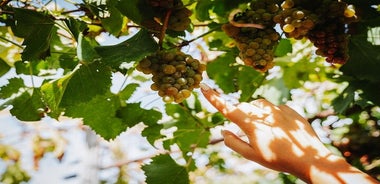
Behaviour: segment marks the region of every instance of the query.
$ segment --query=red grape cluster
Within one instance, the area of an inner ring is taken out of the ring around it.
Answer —
[[[316,54],[326,57],[326,61],[330,63],[337,64],[344,64],[349,58],[348,51],[349,35],[347,32],[347,25],[356,19],[355,11],[353,7],[344,2],[340,1],[335,1],[331,0],[324,3],[317,11],[321,15],[325,16],[320,16],[318,24],[313,29],[308,32],[307,37],[317,48]]]
[[[164,51],[162,50],[146,57],[139,62],[136,69],[146,74],[151,74],[153,75],[152,79],[154,83],[151,85],[151,89],[158,92],[159,96],[161,96],[165,102],[169,103],[172,102],[180,103],[191,95],[191,91],[195,88],[198,88],[201,80],[202,80],[202,72],[205,70],[206,66],[190,56],[180,51]]]

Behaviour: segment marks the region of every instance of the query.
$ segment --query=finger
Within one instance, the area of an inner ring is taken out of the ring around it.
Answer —
[[[213,90],[208,86],[204,84],[200,85],[202,92],[207,100],[220,112],[227,118],[236,124],[249,136],[254,128],[255,127],[253,121],[260,119],[257,115],[256,117],[255,114],[261,114],[256,112],[260,111],[261,110],[247,103],[241,103],[237,106],[234,105],[228,102],[221,97],[220,98],[220,94]],[[246,105],[246,107],[243,106]]]
[[[251,102],[249,102],[253,105],[254,105],[259,108],[265,110],[269,108],[273,108],[278,109],[274,104],[270,102],[265,99],[257,99],[255,100]]]
[[[206,99],[220,112],[226,117],[232,121],[234,122],[239,120],[241,117],[245,117],[240,113],[242,113],[236,106],[228,102],[220,96],[220,94],[215,91],[205,84],[201,83],[203,84],[200,84],[201,90]]]
[[[230,148],[236,152],[240,154],[244,157],[250,160],[255,160],[255,156],[254,149],[246,142],[242,140],[237,136],[231,132],[227,130],[221,131],[224,138],[225,145]]]

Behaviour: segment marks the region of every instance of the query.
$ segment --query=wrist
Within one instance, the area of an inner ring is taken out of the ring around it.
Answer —
[[[341,157],[331,154],[322,158],[318,158],[313,162],[311,163],[310,167],[300,178],[309,183],[328,183],[332,184],[339,183],[345,184],[352,183],[354,184],[359,183],[377,183],[377,181],[372,178],[358,169],[347,163],[345,159]]]

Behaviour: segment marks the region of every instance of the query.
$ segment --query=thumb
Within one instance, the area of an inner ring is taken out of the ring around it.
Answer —
[[[250,160],[254,160],[254,150],[251,146],[251,145],[244,141],[239,138],[238,136],[231,132],[227,130],[223,130],[222,132],[223,138],[224,136],[224,141],[226,145],[227,146],[236,152],[240,154],[244,157]]]

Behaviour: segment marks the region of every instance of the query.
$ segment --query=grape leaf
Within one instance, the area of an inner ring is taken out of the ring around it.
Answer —
[[[120,63],[127,62],[136,61],[141,59],[150,53],[154,52],[158,49],[158,45],[149,33],[145,30],[141,30],[131,38],[119,44],[111,46],[100,46],[95,48],[98,53],[108,65],[112,66],[115,69],[119,69]]]
[[[13,31],[16,36],[24,38],[23,44],[25,47],[22,53],[22,59],[25,61],[30,61],[35,60],[42,59],[49,55],[49,50],[51,37],[54,24],[54,20],[47,14],[39,12],[33,10],[18,8],[14,8],[14,14],[15,24],[11,26]]]
[[[95,59],[99,57],[97,53],[94,48],[94,47],[98,46],[98,43],[93,39],[89,37],[87,37],[80,33],[78,37],[78,44],[77,51],[77,55],[80,61],[85,62],[91,62]]]
[[[19,120],[26,121],[37,121],[41,119],[44,115],[43,114],[46,107],[42,101],[42,95],[39,89],[38,88],[34,88],[34,89],[25,91],[20,95],[13,99],[11,101],[13,107],[10,111],[12,115],[16,116]]]
[[[111,81],[111,69],[107,66],[100,62],[94,62],[86,65],[82,65],[74,71],[64,93],[62,97],[61,104],[62,107],[67,107],[74,106],[78,103],[86,102],[91,100],[94,96],[105,94],[110,91]]]
[[[123,120],[125,120],[124,121],[128,127],[132,127],[141,122],[143,122],[146,124],[155,124],[159,120],[162,118],[162,114],[160,112],[153,110],[149,110],[143,109],[140,107],[140,103],[130,103],[125,106],[126,107],[121,107],[118,111],[117,116]]]
[[[145,173],[146,177],[146,182],[150,184],[188,184],[189,182],[189,178],[188,173],[185,167],[179,165],[168,155],[159,155],[153,158],[152,157],[152,162],[148,165],[143,165],[142,168]]]
[[[110,15],[108,16],[110,17],[102,18],[101,20],[103,27],[106,31],[115,36],[119,36],[123,28],[126,23],[123,16],[117,8],[116,6],[118,1],[116,0],[109,0],[107,3],[107,7]]]
[[[325,74],[325,71],[323,70],[323,66],[318,66],[318,62],[310,62],[308,57],[302,59],[297,62],[278,62],[279,66],[281,64],[284,71],[282,78],[287,88],[291,89],[296,88],[302,87],[305,81],[312,81],[311,76],[312,78],[313,74],[318,75],[318,79],[323,79]],[[316,73],[316,68],[320,69],[318,73]]]
[[[220,28],[220,26],[218,23],[217,27],[211,28],[212,29],[217,29],[204,37],[206,42],[207,42],[211,50],[216,50],[229,52],[233,52],[237,53],[239,52],[237,48],[235,47],[231,47],[235,45],[235,41],[224,33],[224,32],[216,28]],[[214,26],[211,24],[209,24],[209,27]]]
[[[354,100],[355,93],[355,89],[353,87],[349,86],[348,87],[347,86],[341,94],[340,92],[340,95],[332,101],[332,105],[334,109],[334,111],[340,114],[344,112],[352,103]]]
[[[8,80],[8,84],[4,86],[0,87],[0,98],[1,98],[5,99],[10,97],[14,94],[18,92],[19,92],[20,88],[25,87],[24,82],[21,78],[12,78]]]
[[[148,127],[144,128],[143,133],[142,131],[142,136],[146,137],[148,141],[151,145],[154,145],[154,142],[159,139],[163,137],[164,136],[160,133],[163,128],[163,125],[159,124],[156,122],[151,124],[145,123]]]
[[[71,33],[75,39],[76,40],[78,41],[79,34],[84,31],[87,27],[86,23],[82,21],[75,19],[71,17],[64,20]]]
[[[226,54],[220,56],[213,61],[208,63],[207,62],[207,67],[206,71],[209,77],[214,80],[225,93],[229,93],[236,92],[236,85],[234,81],[236,81],[236,76],[238,75],[238,71],[232,65],[235,61],[235,57],[231,54],[230,53],[226,53]]]
[[[197,19],[200,21],[212,20],[210,18],[209,10],[212,8],[212,2],[210,0],[199,0],[196,5],[195,10],[196,14],[195,14]]]
[[[10,67],[4,60],[0,58],[0,77],[7,73],[9,71]]]
[[[239,5],[243,3],[247,3],[251,1],[249,0],[237,0],[233,1],[227,0],[214,0],[213,2],[214,4],[213,11],[218,15],[221,17],[225,17],[227,22],[227,18],[231,10],[238,8]]]
[[[259,89],[257,89],[254,95],[254,96],[263,97],[272,103],[276,105],[282,104],[288,100],[290,95],[290,91],[285,85],[284,80],[280,77],[276,77],[274,78],[266,81],[261,85]]]
[[[347,63],[342,66],[340,70],[346,75],[356,78],[360,80],[366,80],[374,82],[380,82],[380,73],[378,67],[380,64],[380,45],[374,45],[362,38],[368,36],[363,34],[359,35],[353,35],[350,40],[349,48],[350,52],[350,58]]]
[[[174,117],[173,121],[171,123],[178,128],[174,133],[174,138],[168,142],[175,143],[178,145],[185,155],[187,152],[191,151],[194,145],[197,147],[204,147],[208,145],[210,133],[201,123],[202,122],[197,121],[189,111],[178,105],[174,104],[166,104],[166,111],[169,116]]]
[[[132,84],[129,84],[122,90],[118,93],[118,95],[121,101],[123,101],[122,105],[123,104],[124,104],[126,100],[128,100],[132,95],[135,91],[136,89],[139,85],[135,83],[130,83]]]
[[[44,97],[44,99],[47,104],[49,108],[49,115],[53,118],[58,118],[61,114],[61,110],[59,106],[67,86],[71,78],[73,73],[71,73],[56,80],[46,83],[41,86],[41,91]]]
[[[285,56],[287,54],[292,52],[292,45],[289,39],[280,39],[280,41],[278,45],[276,46],[275,53],[274,51],[275,56],[280,57]]]
[[[54,30],[50,44],[50,50],[51,54],[50,56],[46,58],[46,62],[49,63],[50,68],[56,69],[57,68],[61,68],[65,70],[66,71],[65,73],[69,71],[72,71],[79,62],[77,55],[76,48],[72,47],[72,45],[68,45],[65,43],[63,43],[62,35],[61,37],[57,32],[58,31],[56,27],[55,26]]]
[[[142,135],[147,137],[147,140],[153,145],[154,141],[162,137],[161,133],[160,135],[160,131],[163,127],[163,126],[157,123],[162,117],[161,113],[155,110],[147,110],[140,107],[140,103],[130,103],[125,106],[120,108],[117,112],[117,117],[121,118],[125,124],[129,127],[131,127],[141,122],[148,126],[143,130],[143,131]]]
[[[14,63],[14,65],[17,74],[34,75],[38,76],[41,72],[41,70],[48,69],[49,69],[50,65],[49,63],[44,60],[36,60],[32,62],[30,62],[18,61]]]
[[[110,140],[115,138],[121,133],[126,130],[127,126],[122,122],[122,120],[116,117],[116,112],[120,106],[120,102],[118,97],[110,93],[108,94],[98,95],[85,102],[78,103],[66,109],[65,115],[76,118],[83,118],[83,123],[91,127],[95,132],[106,140]]]
[[[266,75],[255,70],[251,67],[245,66],[241,66],[240,68],[239,66],[238,79],[238,84],[239,88],[241,91],[241,93],[239,101],[243,102],[246,101],[250,101],[252,96],[254,93],[261,85],[265,79]]]
[[[116,7],[121,13],[137,24],[141,24],[144,20],[153,20],[153,15],[154,9],[145,2],[147,1],[135,0],[121,0],[117,3]]]

